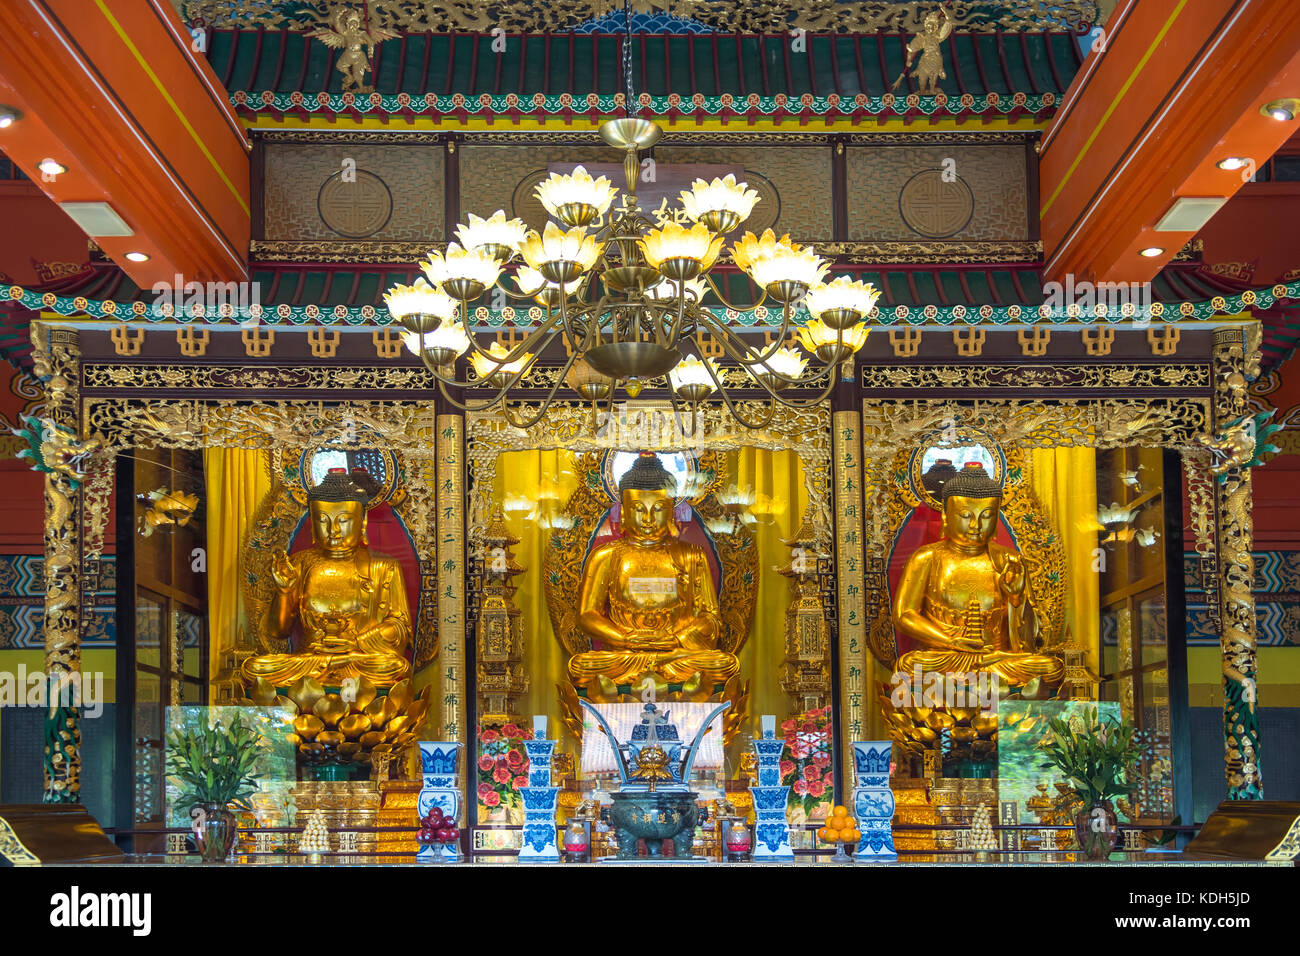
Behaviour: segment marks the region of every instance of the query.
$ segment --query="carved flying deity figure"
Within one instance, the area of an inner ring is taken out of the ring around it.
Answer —
[[[675,536],[673,522],[675,479],[653,453],[642,453],[619,481],[622,535],[592,551],[580,580],[577,625],[599,648],[573,655],[568,662],[569,679],[580,689],[597,689],[603,681],[616,686],[640,685],[643,675],[707,695],[739,672],[738,658],[718,647],[721,630],[716,591],[707,555],[702,548]]]
[[[939,8],[928,13],[924,19],[922,32],[913,37],[907,47],[907,56],[903,72],[892,86],[896,90],[918,52],[920,56],[912,75],[919,81],[919,95],[937,95],[940,91],[938,80],[946,78],[943,59],[942,44],[952,32],[953,20],[946,10]]]
[[[370,552],[365,539],[366,518],[365,507],[373,492],[341,468],[331,468],[323,480],[307,493],[313,547],[290,555],[283,551],[276,554],[271,565],[274,593],[262,625],[267,644],[287,640],[298,624],[304,646],[292,653],[269,653],[248,659],[242,666],[243,679],[252,686],[260,679],[275,687],[286,687],[307,676],[326,686],[341,685],[347,678],[365,678],[378,687],[388,687],[409,676],[409,653],[413,632],[401,569],[396,559]]]
[[[365,83],[365,74],[373,69],[371,61],[376,46],[383,41],[397,37],[399,33],[386,29],[377,27],[366,29],[360,12],[352,8],[338,7],[329,18],[330,29],[316,29],[308,35],[318,39],[328,47],[345,51],[337,59],[335,69],[343,75],[342,91],[367,94],[373,92],[373,87]]]
[[[905,565],[893,608],[894,629],[921,647],[901,655],[896,670],[911,674],[918,665],[923,672],[955,673],[992,672],[1008,685],[1021,688],[1026,697],[1043,696],[1062,682],[1065,667],[1058,656],[1036,652],[1036,621],[1031,604],[1025,560],[1017,550],[994,542],[1003,490],[979,462],[971,462],[942,485],[943,538],[914,552]]]

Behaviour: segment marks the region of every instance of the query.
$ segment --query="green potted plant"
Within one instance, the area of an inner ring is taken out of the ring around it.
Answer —
[[[1068,720],[1048,718],[1048,732],[1038,745],[1049,761],[1042,766],[1057,769],[1069,780],[1085,807],[1075,814],[1075,833],[1080,847],[1089,860],[1107,860],[1118,839],[1118,821],[1111,798],[1127,794],[1132,788],[1128,780],[1141,754],[1142,746],[1136,739],[1136,728],[1128,721],[1100,720],[1095,706]]]
[[[182,793],[182,805],[188,805],[199,851],[204,862],[218,861],[226,858],[232,848],[236,833],[236,821],[231,809],[251,809],[245,800],[256,790],[255,782],[258,776],[252,768],[259,755],[257,744],[258,735],[236,714],[226,730],[219,721],[196,732],[177,729],[167,737],[166,771],[178,780]]]

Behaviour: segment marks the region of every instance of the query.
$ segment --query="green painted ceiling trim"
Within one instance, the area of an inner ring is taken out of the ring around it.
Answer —
[[[1152,303],[1149,310],[1110,314],[1105,305],[1098,305],[1089,316],[1074,305],[1063,311],[1044,305],[975,306],[901,305],[875,311],[869,319],[874,326],[988,324],[1022,326],[1027,325],[1090,322],[1112,324],[1147,319],[1164,322],[1206,320],[1222,315],[1234,315],[1252,308],[1266,310],[1282,299],[1300,300],[1300,280],[1198,302]],[[143,301],[120,303],[30,291],[13,284],[2,292],[10,300],[32,311],[51,311],[64,316],[82,315],[91,318],[143,319],[150,322],[175,321],[231,324],[239,320],[253,324],[384,326],[394,323],[387,310],[370,306],[250,306],[242,317],[229,308],[221,317],[195,314],[175,315],[170,303],[155,307]],[[720,308],[711,309],[715,316],[733,326],[760,329],[780,327],[780,310],[761,307],[742,312]],[[541,308],[493,310],[479,306],[474,316],[477,325],[494,327],[506,324],[531,325],[543,317]],[[806,322],[808,314],[800,308],[795,315],[797,323]]]
[[[989,93],[978,96],[967,94],[960,97],[907,95],[841,96],[837,94],[763,97],[757,94],[708,96],[703,94],[656,96],[645,93],[638,95],[639,107],[654,116],[763,116],[839,118],[867,115],[903,117],[917,112],[933,118],[1005,115],[1015,112],[1035,114],[1056,108],[1060,95],[1050,91],[1038,95]],[[623,111],[623,94],[462,94],[328,94],[279,93],[267,89],[259,93],[240,91],[230,94],[231,105],[250,112],[303,113],[329,116],[358,114],[379,116],[409,112],[416,115],[512,116],[527,113],[555,115],[612,114]]]

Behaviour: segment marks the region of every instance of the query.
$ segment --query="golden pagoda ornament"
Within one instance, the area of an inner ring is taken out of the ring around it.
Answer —
[[[830,678],[828,658],[829,642],[829,629],[820,593],[819,561],[828,556],[818,550],[818,536],[810,523],[811,508],[804,514],[802,524],[792,537],[783,541],[791,550],[791,561],[776,571],[791,580],[792,599],[787,609],[785,626],[786,652],[781,687],[791,698],[797,712],[805,712],[825,706],[830,694]]]
[[[482,721],[485,725],[504,724],[516,720],[516,700],[528,690],[529,680],[522,666],[522,614],[512,601],[517,589],[511,579],[527,570],[516,561],[511,546],[520,542],[507,528],[503,512],[498,507],[484,533],[484,582],[481,594],[478,628],[477,688],[483,702]]]

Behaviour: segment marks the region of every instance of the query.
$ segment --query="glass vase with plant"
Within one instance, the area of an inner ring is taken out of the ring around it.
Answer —
[[[252,809],[246,800],[256,789],[257,774],[252,768],[259,755],[257,733],[236,714],[226,729],[219,720],[196,731],[177,729],[167,737],[166,771],[178,781],[182,792],[182,806],[189,806],[197,845],[204,862],[220,861],[229,854],[236,835],[236,824],[232,809],[245,810]]]
[[[1093,705],[1066,719],[1048,718],[1048,731],[1038,745],[1047,759],[1044,768],[1056,768],[1065,776],[1085,806],[1074,815],[1075,833],[1080,847],[1090,860],[1106,860],[1118,841],[1118,821],[1111,798],[1128,794],[1134,788],[1130,778],[1143,750],[1133,724],[1125,720],[1099,719],[1097,708]]]

